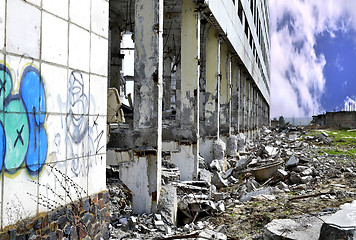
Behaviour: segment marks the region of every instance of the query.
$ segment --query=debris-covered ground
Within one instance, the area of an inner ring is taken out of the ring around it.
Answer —
[[[248,239],[263,239],[263,233],[265,225],[275,219],[281,219],[312,215],[318,217],[338,211],[339,206],[356,198],[356,149],[356,131],[302,129],[287,125],[283,128],[263,129],[260,136],[260,141],[256,143],[245,141],[244,135],[232,136],[227,141],[227,150],[224,142],[218,140],[214,144],[214,156],[215,160],[208,164],[201,159],[200,166],[199,181],[179,182],[179,171],[171,162],[164,162],[162,180],[164,185],[161,193],[162,199],[156,214],[138,216],[132,213],[130,191],[121,184],[115,168],[108,168],[108,186],[111,198],[111,239]],[[175,192],[177,188],[178,202],[177,222],[173,222],[174,217],[172,212]]]

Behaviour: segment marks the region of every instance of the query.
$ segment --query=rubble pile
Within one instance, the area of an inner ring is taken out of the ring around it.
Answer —
[[[288,125],[271,129],[263,128],[260,133],[260,140],[256,142],[247,141],[243,134],[227,137],[226,143],[220,138],[213,143],[213,150],[214,160],[208,164],[200,157],[198,179],[194,181],[179,181],[179,170],[172,162],[163,161],[161,199],[156,214],[138,216],[133,214],[130,205],[130,195],[126,188],[119,184],[113,168],[108,169],[112,174],[109,178],[108,186],[112,200],[111,205],[111,239],[175,239],[179,238],[202,239],[280,239],[267,234],[263,235],[263,227],[274,218],[284,218],[291,214],[298,214],[302,215],[307,211],[317,217],[324,213],[319,211],[325,206],[324,212],[332,213],[344,202],[356,197],[356,171],[355,162],[350,160],[351,156],[329,155],[320,151],[332,145],[332,138],[324,132],[317,135],[309,135],[305,130]],[[326,208],[327,204],[331,204],[332,208]],[[300,220],[290,220],[296,222],[304,222]],[[264,232],[270,231],[266,227]],[[254,227],[246,225],[255,224]],[[318,229],[322,224],[318,223]]]

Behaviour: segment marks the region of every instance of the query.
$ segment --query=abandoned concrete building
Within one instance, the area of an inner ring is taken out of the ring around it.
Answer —
[[[124,109],[125,122],[121,117],[112,121],[122,121],[117,124],[110,124],[110,135],[107,151],[107,165],[120,165],[120,177],[133,193],[133,205],[136,213],[150,212],[155,211],[160,192],[162,155],[167,160],[172,162],[180,169],[180,180],[197,180],[200,154],[208,164],[213,160],[213,140],[222,139],[225,143],[232,136],[243,132],[250,139],[257,137],[259,127],[269,124],[269,17],[267,1],[245,0],[241,1],[223,0],[212,1],[174,0],[161,1],[153,0],[123,1],[110,1],[110,53],[109,88],[114,87],[120,90],[117,95],[129,90],[123,85],[134,80],[134,89],[128,97],[129,106]],[[128,54],[134,55],[134,76],[125,78],[122,73],[122,58],[126,58]],[[122,46],[123,40],[127,35],[134,41],[127,46]],[[108,112],[117,108],[108,104]]]
[[[313,116],[313,122],[320,125],[321,126],[331,128],[338,128],[351,129],[355,129],[356,127],[356,111],[340,111],[338,112],[326,112],[325,114],[321,114],[316,116]]]
[[[0,212],[1,236],[29,238],[33,236],[72,237],[108,238],[108,196],[105,177],[106,165],[120,165],[120,179],[132,190],[134,208],[137,213],[155,212],[160,195],[162,156],[178,166],[181,180],[197,179],[200,154],[208,164],[213,160],[213,140],[220,139],[226,142],[235,135],[243,133],[246,137],[252,139],[258,137],[259,128],[269,124],[269,23],[268,0],[81,0],[55,1],[49,0],[0,0],[0,80],[1,110],[0,127],[1,205]],[[130,70],[130,63],[135,67]]]

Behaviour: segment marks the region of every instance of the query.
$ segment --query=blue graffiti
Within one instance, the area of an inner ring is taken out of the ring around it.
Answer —
[[[45,126],[46,116],[46,98],[43,80],[37,68],[31,65],[27,66],[23,71],[20,83],[20,88],[18,93],[13,93],[13,79],[10,70],[2,64],[0,64],[0,110],[4,113],[0,119],[0,168],[10,174],[14,174],[24,165],[30,175],[36,176],[42,169],[46,161],[48,143],[47,142],[47,134]]]

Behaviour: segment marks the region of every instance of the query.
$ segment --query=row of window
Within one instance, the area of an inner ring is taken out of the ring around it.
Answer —
[[[263,80],[269,92],[269,88],[266,77],[262,69],[262,65],[260,59],[258,55],[257,50],[248,21],[246,15],[242,6],[241,0],[237,0],[238,4],[237,11],[238,16],[242,25],[244,25],[244,30],[246,37],[249,41],[249,44],[254,56],[256,62],[258,66],[261,71]],[[259,45],[260,45],[262,53],[262,57],[264,61],[267,71],[267,75],[269,75],[269,59],[265,41],[263,41],[263,29],[262,27],[259,9],[256,0],[250,0],[250,10],[253,17],[254,23]],[[268,19],[267,8],[266,4],[266,0],[264,0],[264,8],[259,8],[265,10],[264,15],[267,19],[263,18],[265,23]],[[263,28],[266,30],[269,28],[267,23],[267,28]],[[268,36],[267,32],[265,32],[265,36]],[[236,0],[233,0],[234,5]]]

